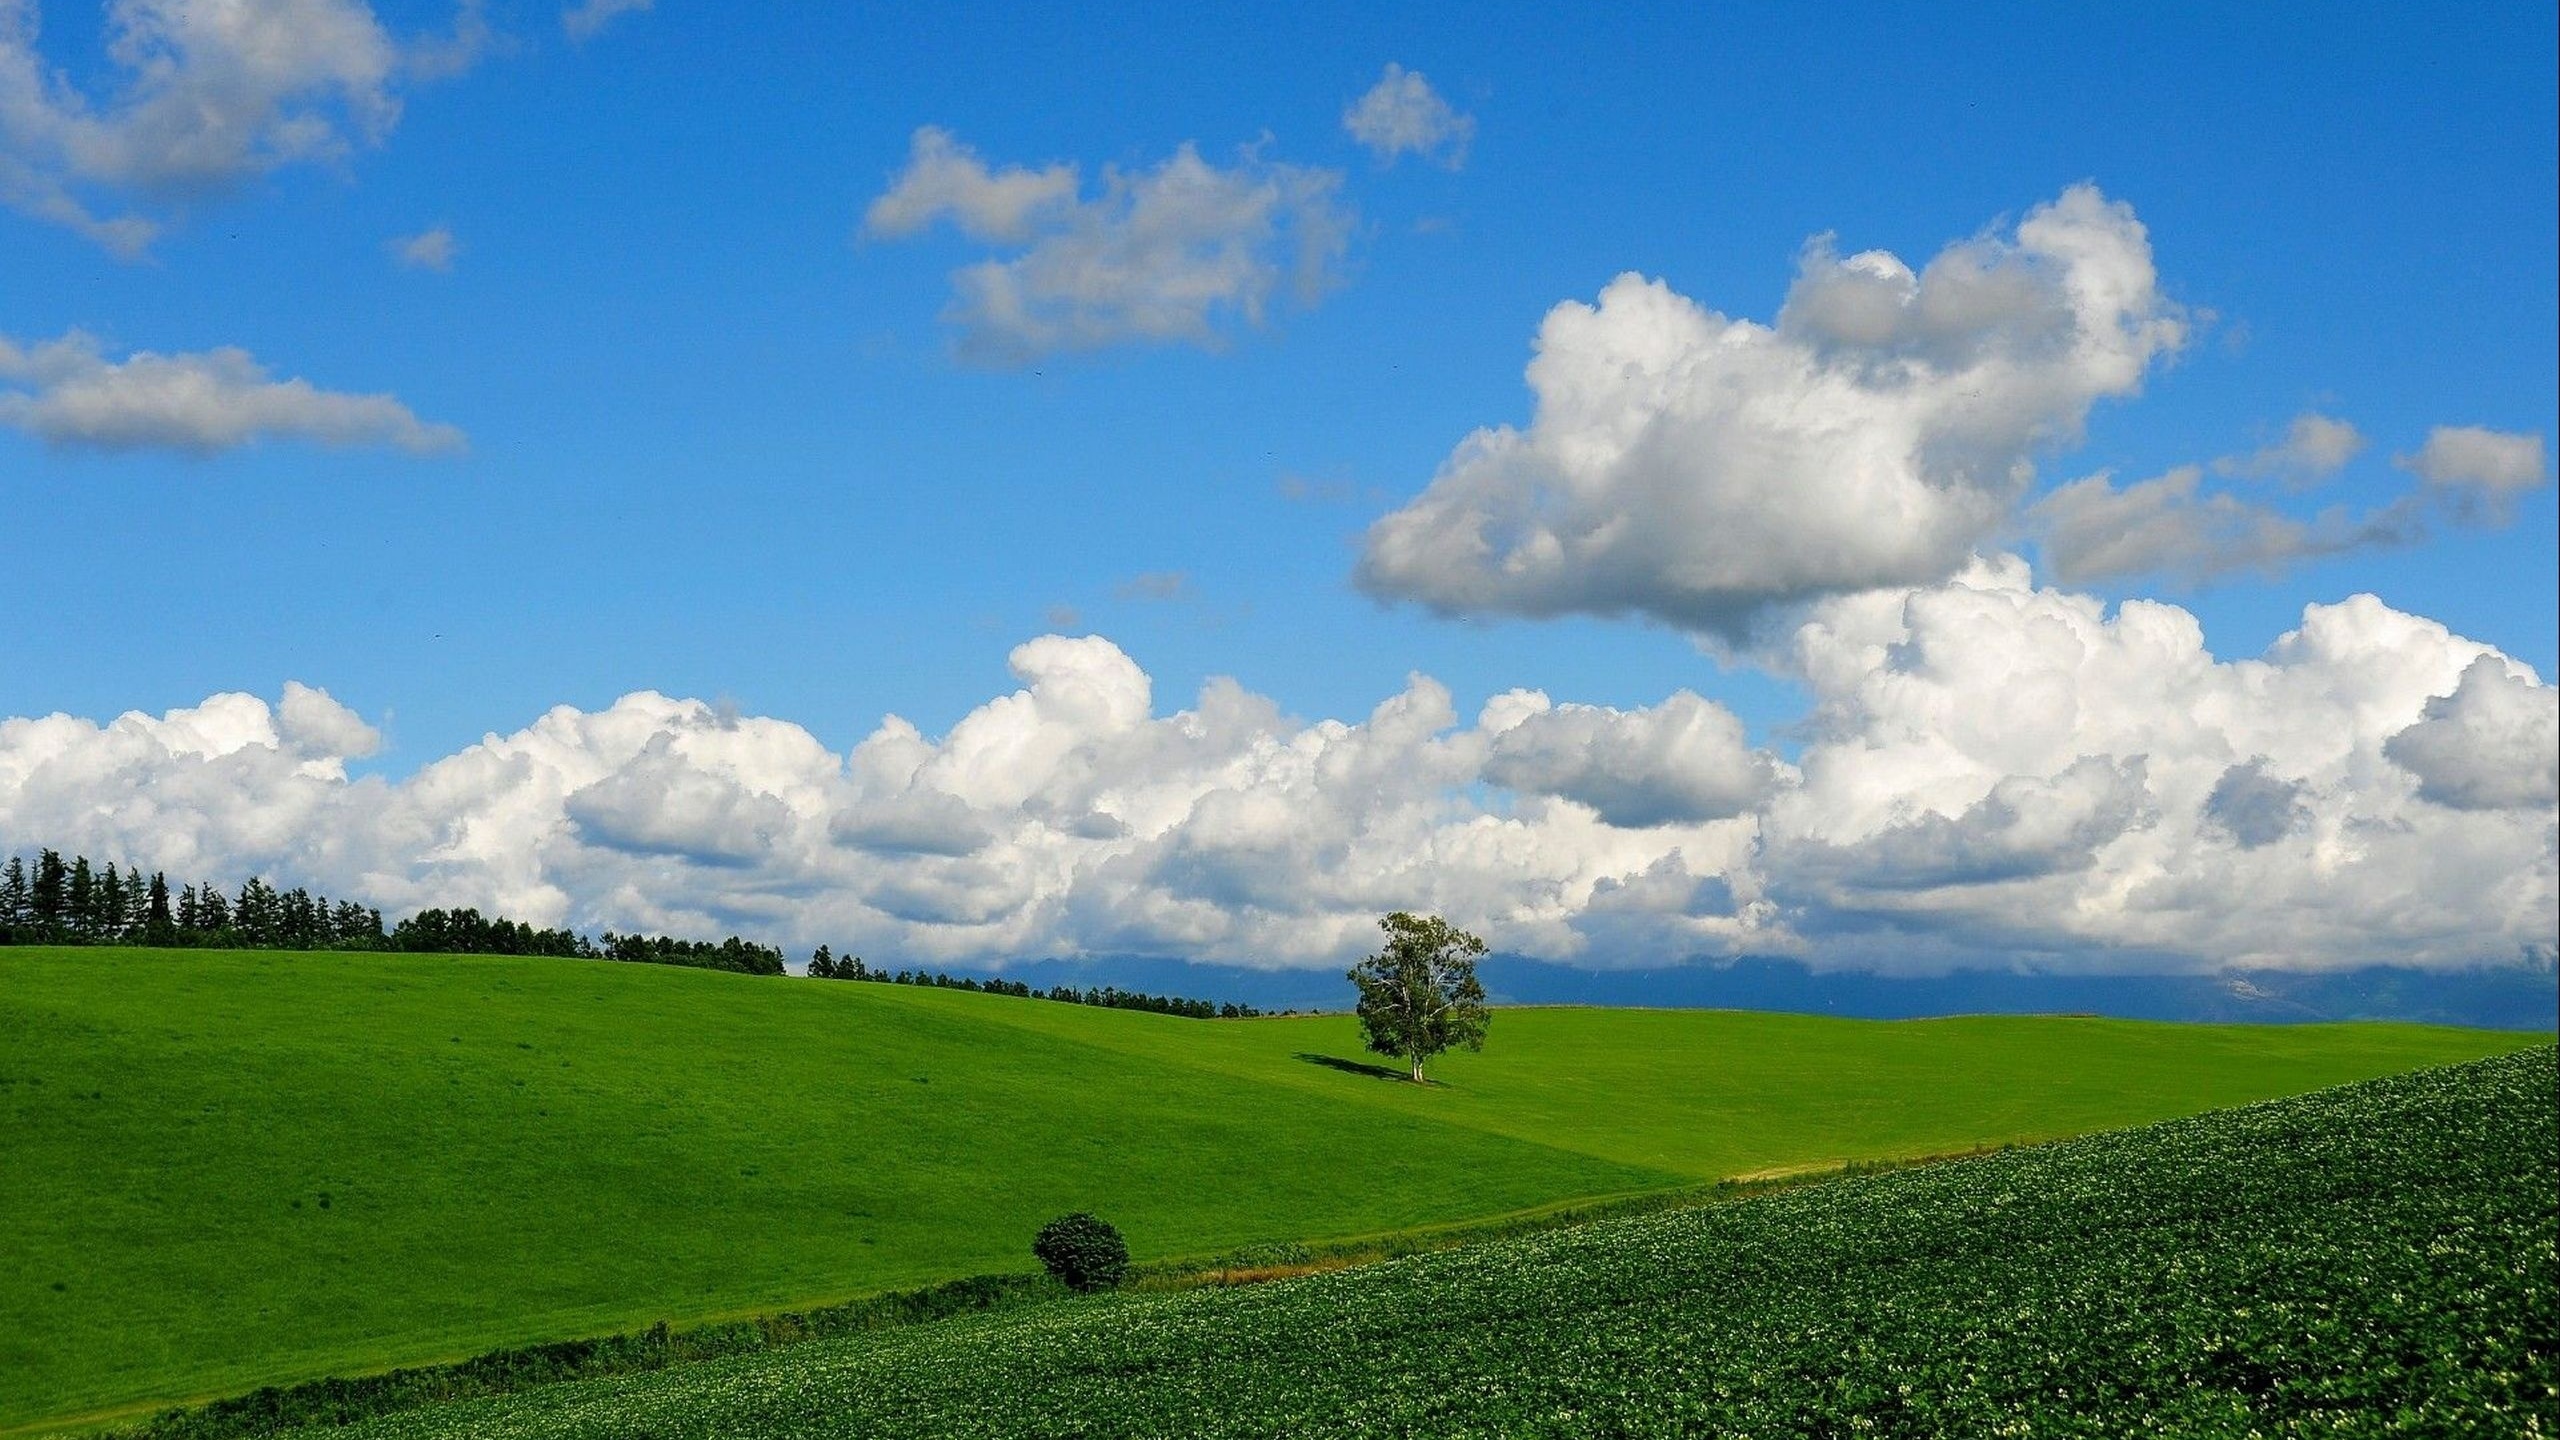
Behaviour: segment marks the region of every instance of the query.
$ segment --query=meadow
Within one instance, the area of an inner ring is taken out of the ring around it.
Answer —
[[[278,1382],[458,1358],[499,1346],[802,1307],[965,1275],[1027,1269],[1029,1235],[1053,1214],[1089,1208],[1119,1225],[1142,1260],[1391,1232],[1744,1176],[2042,1141],[2513,1050],[2536,1037],[2413,1026],[2220,1027],[2021,1017],[1882,1023],[1728,1012],[1504,1010],[1484,1054],[1446,1056],[1427,1089],[1380,1077],[1343,1015],[1214,1022],[954,992],[551,959],[251,952],[0,949],[0,1430],[106,1418]]]
[[[1019,1436],[1249,1436],[2340,1435],[2545,1434],[2560,1403],[2560,1200],[2548,1182],[2560,1159],[2553,1051],[2543,1049],[2069,1142],[1242,1289],[1111,1296],[392,1416],[335,1433],[349,1440],[543,1440]]]

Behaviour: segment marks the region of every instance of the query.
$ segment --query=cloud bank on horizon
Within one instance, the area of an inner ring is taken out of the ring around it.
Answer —
[[[0,721],[0,836],[143,863],[185,878],[283,877],[393,908],[472,904],[546,924],[755,935],[934,963],[1134,952],[1275,967],[1332,965],[1366,946],[1384,909],[1438,910],[1516,953],[1606,967],[1749,953],[1892,971],[2017,964],[2090,972],[2504,963],[2553,956],[2560,712],[2552,685],[2497,651],[2365,596],[2314,607],[2260,658],[2218,659],[2186,610],[2038,587],[2022,560],[1996,556],[1948,580],[1823,600],[1753,658],[1806,686],[1805,744],[1792,759],[1750,745],[1736,717],[1691,691],[1627,712],[1510,691],[1468,719],[1423,675],[1356,721],[1300,721],[1230,680],[1212,681],[1187,709],[1158,714],[1148,674],[1107,639],[1043,636],[1012,652],[1020,690],[990,699],[937,738],[893,716],[843,755],[791,722],[643,692],[592,714],[564,707],[393,780],[347,774],[380,735],[321,691],[293,684],[276,703],[232,693],[166,715]]]

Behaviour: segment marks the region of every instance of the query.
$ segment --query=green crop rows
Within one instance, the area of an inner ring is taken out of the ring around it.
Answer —
[[[2554,1434],[2560,1312],[2554,1052],[2548,1048],[2066,1143],[1247,1289],[1112,1297],[396,1416],[352,1432],[384,1440],[442,1437],[1013,1435],[2334,1434]]]

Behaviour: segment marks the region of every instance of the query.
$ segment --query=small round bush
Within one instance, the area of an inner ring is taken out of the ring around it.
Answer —
[[[1031,1250],[1051,1275],[1077,1291],[1093,1291],[1116,1286],[1128,1270],[1129,1256],[1123,1237],[1114,1227],[1092,1215],[1080,1212],[1054,1219],[1039,1231]]]

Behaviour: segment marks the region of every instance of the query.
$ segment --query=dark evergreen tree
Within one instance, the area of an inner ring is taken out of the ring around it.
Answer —
[[[218,939],[225,937],[234,929],[234,921],[228,901],[220,889],[209,882],[198,887],[198,923],[192,928],[201,934]]]
[[[279,897],[279,938],[284,945],[307,949],[322,938],[318,919],[319,907],[309,892],[301,887],[296,887]]]
[[[75,856],[65,885],[64,904],[67,928],[72,935],[84,940],[94,937],[97,920],[98,887],[96,876],[84,855]]]
[[[242,884],[238,897],[232,908],[232,926],[242,941],[252,946],[264,947],[275,945],[277,941],[274,891],[258,877],[252,876]]]
[[[98,877],[93,895],[94,912],[90,921],[90,937],[96,940],[111,941],[122,938],[126,918],[125,885],[115,862],[110,861]]]
[[[12,940],[31,938],[35,925],[31,893],[24,862],[13,854],[0,869],[0,931]]]
[[[163,873],[155,871],[149,881],[146,897],[146,908],[142,927],[143,937],[150,945],[165,946],[175,943],[177,937],[169,890]]]
[[[375,948],[382,939],[378,913],[350,901],[341,901],[331,909],[327,928],[329,942],[343,948]]]
[[[40,851],[36,874],[31,890],[31,906],[37,933],[44,938],[61,938],[67,930],[68,882],[66,867],[59,853],[48,848]]]

